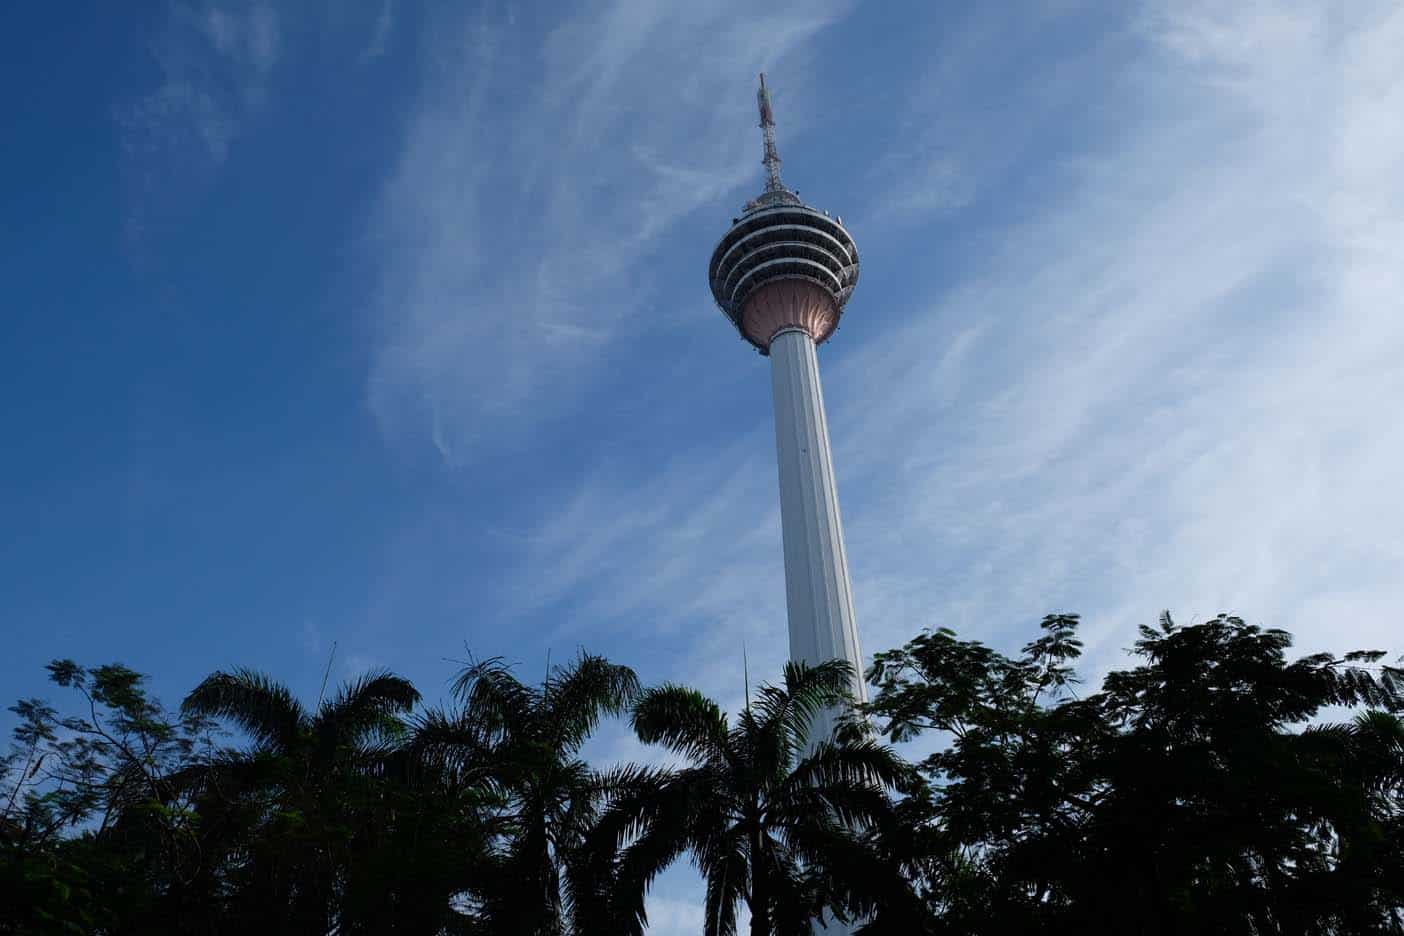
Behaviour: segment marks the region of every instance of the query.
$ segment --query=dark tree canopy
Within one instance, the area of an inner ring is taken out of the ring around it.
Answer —
[[[1401,671],[1378,664],[1384,653],[1319,654],[1288,661],[1289,635],[1226,616],[1184,628],[1165,614],[1158,628],[1142,627],[1133,651],[1140,664],[1108,675],[1100,691],[1078,699],[1070,663],[1081,653],[1074,615],[1049,616],[1040,636],[1013,659],[942,629],[921,635],[900,649],[877,655],[868,677],[878,688],[869,710],[890,737],[906,740],[931,731],[940,747],[918,764],[928,787],[908,805],[928,834],[910,853],[917,858],[930,912],[940,932],[1297,933],[1401,933],[1404,929],[1404,734],[1399,718]],[[1347,721],[1313,721],[1342,710],[1358,710]]]
[[[845,706],[845,665],[790,666],[731,717],[697,691],[673,684],[643,689],[631,669],[585,654],[529,685],[498,659],[465,665],[448,708],[425,708],[408,680],[370,672],[310,707],[258,670],[216,671],[172,712],[148,695],[142,675],[120,664],[87,669],[65,659],[48,667],[67,704],[20,700],[10,753],[0,760],[0,934],[509,934],[601,936],[644,932],[648,886],[673,861],[690,861],[706,880],[705,935],[735,933],[747,912],[751,936],[808,936],[817,920],[851,920],[866,934],[1222,934],[1226,936],[1404,934],[1404,674],[1376,650],[1289,658],[1290,636],[1227,616],[1179,627],[1167,616],[1140,631],[1130,662],[1089,691],[1073,669],[1082,652],[1076,615],[1051,615],[1016,657],[939,628],[874,657],[872,702],[829,737],[810,737],[818,713]],[[673,766],[590,765],[581,752],[603,718],[627,718],[640,741],[666,750]]]

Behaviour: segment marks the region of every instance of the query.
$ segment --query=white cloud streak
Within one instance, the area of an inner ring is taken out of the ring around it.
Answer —
[[[162,77],[157,87],[120,106],[115,115],[120,131],[131,204],[127,220],[129,240],[139,242],[152,222],[174,210],[191,180],[202,178],[225,163],[244,119],[263,104],[270,76],[282,53],[280,21],[274,8],[264,3],[231,4],[207,2],[197,5],[172,5],[149,49]]]
[[[769,11],[769,32],[749,28],[743,3],[671,4],[619,0],[587,9],[557,26],[539,46],[489,8],[469,24],[436,23],[429,31],[425,85],[398,169],[386,188],[372,239],[385,264],[376,318],[381,339],[370,388],[370,407],[391,438],[430,438],[449,464],[464,464],[486,437],[501,447],[556,411],[598,366],[587,350],[645,325],[639,318],[656,294],[653,250],[670,225],[702,205],[714,204],[753,171],[754,153],[737,145],[735,102],[746,102],[754,71],[789,55],[843,11],[837,3],[784,3]],[[694,38],[702,33],[715,37],[700,51]]]
[[[362,64],[372,62],[383,57],[386,53],[396,20],[396,13],[394,0],[383,0],[370,40],[362,51],[359,60]]]
[[[215,5],[207,6],[197,14],[203,31],[218,52],[237,66],[250,70],[255,76],[266,76],[275,64],[280,50],[280,36],[278,16],[271,7],[257,4],[245,8],[225,9]]]

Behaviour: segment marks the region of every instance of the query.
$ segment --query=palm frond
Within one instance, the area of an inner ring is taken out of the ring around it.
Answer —
[[[853,667],[846,661],[835,659],[810,667],[802,663],[788,662],[784,669],[785,719],[786,727],[793,736],[801,739],[801,745],[807,743],[811,726],[823,711],[852,705],[855,675]]]
[[[1404,717],[1388,712],[1376,710],[1371,710],[1358,714],[1353,721],[1353,727],[1357,733],[1368,736],[1374,741],[1404,752]]]
[[[885,790],[897,790],[912,778],[912,769],[893,748],[870,738],[840,744],[824,742],[817,745],[811,754],[798,763],[785,784],[787,789],[816,788],[839,782],[855,785],[866,785]]]
[[[452,683],[451,690],[454,695],[471,714],[473,720],[492,732],[501,733],[529,722],[539,705],[539,693],[519,681],[500,657],[471,663],[460,671]]]
[[[636,674],[628,667],[611,663],[603,657],[582,654],[572,665],[554,671],[542,690],[542,699],[545,721],[562,744],[577,749],[595,728],[603,714],[617,714],[625,710],[638,693],[639,685]]]
[[[323,741],[331,746],[359,744],[368,737],[383,738],[394,735],[403,724],[394,716],[410,711],[420,699],[420,694],[408,680],[385,671],[373,671],[341,686],[334,697],[324,702],[313,721],[313,729]]]
[[[641,928],[648,926],[645,904],[645,896],[654,879],[676,861],[690,846],[686,815],[672,815],[665,812],[649,824],[643,833],[625,850],[618,864],[617,881],[612,898],[615,906]]]
[[[921,919],[920,904],[908,878],[901,867],[885,859],[879,852],[839,823],[811,824],[802,830],[798,830],[792,845],[821,883],[820,888],[831,912],[837,911],[850,922],[871,917],[881,912],[894,912],[902,908],[908,910],[908,923]]]
[[[446,771],[462,780],[472,781],[484,776],[494,763],[493,730],[473,717],[470,711],[449,712],[438,708],[431,708],[421,713],[411,721],[411,736],[408,746],[412,756],[422,767],[435,771]]]
[[[209,676],[187,695],[182,704],[182,711],[187,713],[226,718],[238,725],[263,747],[286,750],[292,745],[307,721],[306,713],[289,689],[263,674],[253,670],[241,668],[230,672],[217,671]]]
[[[704,936],[736,936],[736,916],[738,904],[747,893],[750,874],[747,859],[741,849],[734,846],[713,855],[703,868],[706,879],[706,888],[704,914]]]
[[[773,842],[754,861],[761,862],[769,897],[767,908],[774,936],[811,936],[814,918],[823,906],[819,885],[820,877],[813,869],[801,867],[792,851]],[[752,914],[756,913],[754,893],[752,899]]]
[[[837,782],[821,787],[787,791],[768,800],[767,820],[782,838],[789,836],[792,830],[810,828],[825,818],[830,818],[853,830],[864,830],[881,827],[889,823],[893,814],[892,801],[880,790],[866,785]]]
[[[695,690],[671,683],[643,691],[635,703],[631,715],[632,726],[641,741],[651,744],[657,743],[698,763],[722,761],[726,758],[728,728],[726,717],[717,704]]]

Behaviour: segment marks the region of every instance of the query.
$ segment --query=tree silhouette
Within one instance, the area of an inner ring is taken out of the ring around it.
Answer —
[[[311,712],[304,708],[289,689],[254,670],[242,669],[209,675],[184,700],[182,711],[230,721],[245,733],[251,743],[244,749],[230,750],[200,773],[204,812],[222,828],[226,862],[223,872],[232,896],[226,911],[232,920],[264,921],[274,909],[293,931],[328,932],[340,925],[348,875],[362,841],[359,821],[379,795],[377,787],[384,761],[406,729],[399,716],[410,711],[420,696],[408,680],[383,672],[370,673],[345,685]]]
[[[196,794],[184,777],[206,759],[213,745],[210,721],[194,714],[174,715],[146,693],[144,676],[118,663],[87,669],[70,660],[56,660],[47,666],[50,680],[80,697],[77,714],[61,717],[55,708],[38,699],[21,700],[9,710],[19,717],[11,753],[0,761],[0,889],[0,932],[78,932],[141,920],[151,913],[157,894],[180,895],[199,890],[199,819]]]
[[[635,933],[647,923],[643,899],[649,881],[687,852],[706,878],[705,936],[726,936],[735,932],[738,907],[743,901],[750,910],[752,936],[809,933],[817,914],[826,909],[843,914],[871,909],[872,895],[885,892],[881,883],[867,879],[873,873],[860,834],[889,821],[893,811],[887,794],[903,777],[903,764],[890,750],[868,739],[820,742],[808,756],[803,755],[811,723],[825,709],[846,704],[852,672],[844,662],[833,661],[814,668],[788,663],[781,686],[763,685],[732,726],[716,703],[685,687],[668,685],[645,691],[635,705],[632,722],[641,741],[663,745],[688,763],[677,770],[635,770],[621,781],[619,794],[601,820],[596,834],[605,848],[626,845],[615,869],[616,890]]]
[[[492,848],[474,874],[470,890],[476,926],[484,933],[516,933],[539,936],[586,930],[600,918],[598,870],[586,861],[584,841],[612,787],[610,777],[596,772],[581,757],[579,751],[604,715],[623,712],[639,689],[633,670],[584,654],[568,666],[552,668],[542,687],[526,686],[497,658],[471,664],[461,671],[452,687],[459,706],[455,711],[430,710],[417,721],[413,746],[419,762],[466,786],[488,793]]]
[[[872,703],[812,749],[807,745],[816,717],[846,703],[850,677],[843,663],[786,667],[780,685],[763,685],[733,719],[697,691],[669,684],[640,693],[633,671],[590,655],[550,670],[541,686],[524,686],[500,660],[468,664],[457,676],[451,707],[414,711],[419,695],[403,678],[370,672],[308,709],[284,686],[251,669],[212,673],[173,714],[148,695],[142,675],[118,663],[88,669],[63,659],[48,668],[71,705],[20,700],[12,748],[0,763],[0,934],[282,933],[615,936],[643,932],[647,888],[670,863],[687,856],[706,878],[705,936],[735,933],[742,905],[750,909],[752,935],[809,936],[817,920],[856,920],[863,936],[1032,933],[1221,934],[1225,936],[1404,936],[1404,674],[1376,650],[1289,658],[1290,636],[1225,616],[1184,628],[1167,616],[1140,631],[1131,664],[1109,672],[1095,692],[1081,688],[1074,667],[1081,652],[1076,615],[1051,615],[1016,657],[938,629],[874,658]],[[603,716],[629,711],[638,738],[665,750],[672,766],[592,768],[581,751]],[[892,742],[919,745],[915,765],[877,741],[873,724]],[[234,745],[215,744],[218,722],[240,733]]]
[[[1014,660],[943,630],[921,635],[901,649],[878,655],[869,675],[878,688],[869,710],[895,739],[934,729],[951,741],[919,764],[930,785],[919,804],[929,833],[916,860],[939,932],[1296,933],[1399,933],[1401,777],[1397,743],[1398,669],[1369,667],[1382,653],[1318,654],[1288,663],[1289,635],[1224,616],[1196,626],[1178,627],[1166,613],[1157,628],[1142,627],[1133,651],[1144,663],[1106,676],[1102,691],[1077,700],[1067,662],[1077,657],[1074,616],[1052,616],[1043,621],[1044,635]],[[1375,706],[1351,724],[1293,730],[1329,706]]]

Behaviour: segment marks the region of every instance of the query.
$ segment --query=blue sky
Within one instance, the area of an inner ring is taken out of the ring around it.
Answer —
[[[409,675],[433,699],[466,653],[519,660],[528,676],[584,646],[636,666],[648,678],[690,681],[735,707],[743,641],[756,678],[777,671],[786,649],[768,368],[710,305],[704,268],[713,244],[762,179],[752,90],[757,70],[770,73],[786,180],[811,203],[843,216],[863,252],[864,276],[839,333],[820,353],[863,644],[869,654],[938,624],[1013,650],[1047,611],[1081,611],[1093,670],[1114,665],[1138,625],[1168,606],[1186,621],[1226,610],[1297,633],[1301,649],[1401,648],[1404,343],[1404,11],[1391,2],[1096,3],[712,2],[262,4],[193,0],[133,8],[31,6],[11,16],[3,53],[0,351],[0,683],[11,697],[44,692],[42,664],[55,656],[134,665],[172,702],[214,667],[256,665],[313,698],[334,640],[338,679],[377,665]],[[683,932],[698,912],[682,871],[661,882],[654,904],[658,933]],[[624,730],[609,725],[593,745],[601,759],[638,754]]]

